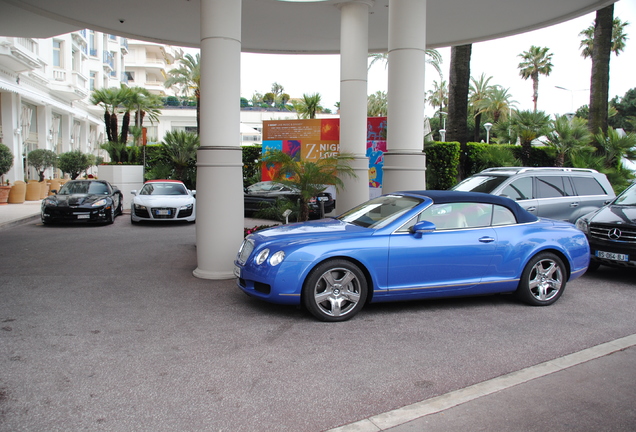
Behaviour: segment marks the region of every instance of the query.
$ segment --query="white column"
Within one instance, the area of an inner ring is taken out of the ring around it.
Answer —
[[[355,0],[338,5],[341,11],[341,71],[340,94],[340,152],[352,154],[355,159],[350,163],[358,178],[342,177],[344,188],[337,193],[337,214],[345,211],[369,199],[368,160],[366,156],[367,90],[368,29],[369,13],[373,1]]]
[[[0,98],[0,111],[1,115],[0,119],[3,134],[2,143],[6,145],[11,151],[13,155],[13,164],[11,169],[4,176],[5,181],[8,179],[12,183],[18,180],[24,180],[23,158],[22,153],[21,136],[15,132],[20,126],[20,120],[21,98],[18,94],[11,92],[3,92]]]
[[[426,40],[426,0],[389,0],[389,28],[388,87],[387,152],[384,157],[383,193],[401,190],[425,189],[425,156],[423,152],[423,132],[425,93],[424,77]]]
[[[208,279],[228,279],[233,277],[233,260],[243,238],[244,216],[243,212],[242,155],[239,144],[240,130],[240,62],[241,40],[241,0],[201,0],[201,128],[200,132],[201,146],[197,155],[197,216],[196,227],[197,249],[197,267],[193,273],[196,277]]]
[[[70,114],[61,114],[61,123],[60,125],[62,137],[62,154],[73,150],[73,145],[71,145],[70,141],[72,133],[73,119]]]

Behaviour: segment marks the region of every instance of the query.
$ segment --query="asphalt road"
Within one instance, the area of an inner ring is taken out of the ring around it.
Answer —
[[[191,275],[196,265],[195,225],[132,225],[125,215],[109,226],[43,226],[36,222],[0,231],[0,431],[322,431],[456,390],[593,346],[636,333],[636,272],[604,268],[569,284],[559,302],[546,308],[527,307],[510,296],[499,296],[370,305],[348,323],[320,323],[300,309],[263,303],[245,296],[232,281],[200,280]]]

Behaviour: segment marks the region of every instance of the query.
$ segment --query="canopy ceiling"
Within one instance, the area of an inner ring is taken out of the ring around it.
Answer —
[[[45,38],[85,28],[136,39],[187,47],[200,47],[200,0],[0,0],[0,35]],[[427,19],[427,45],[432,48],[476,42],[529,31],[568,20],[612,4],[616,0],[428,0]],[[275,53],[339,53],[340,12],[337,6],[343,0],[329,0],[318,2],[299,2],[272,0],[243,0],[242,50],[246,52]],[[369,29],[369,49],[373,52],[387,52],[388,41],[388,0],[376,0],[370,10]]]

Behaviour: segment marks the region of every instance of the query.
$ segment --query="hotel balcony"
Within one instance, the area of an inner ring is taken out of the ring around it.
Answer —
[[[12,37],[0,37],[0,51],[1,63],[6,67],[17,73],[33,70],[44,66],[44,62],[40,58],[38,54],[38,44],[32,38]]]
[[[89,95],[88,82],[87,78],[80,73],[75,71],[70,71],[62,69],[53,69],[53,79],[49,84],[49,88],[59,97],[68,101],[72,101],[82,99]]]

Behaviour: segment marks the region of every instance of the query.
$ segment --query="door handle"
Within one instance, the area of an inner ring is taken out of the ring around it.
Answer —
[[[487,236],[479,238],[479,242],[485,243],[489,243],[494,241],[496,240],[492,237]]]
[[[528,207],[530,208],[526,208],[526,209],[528,212],[532,212],[536,211],[536,207]]]
[[[577,202],[573,202],[575,203],[571,203],[570,206],[570,207],[575,208],[579,206],[579,203]]]

